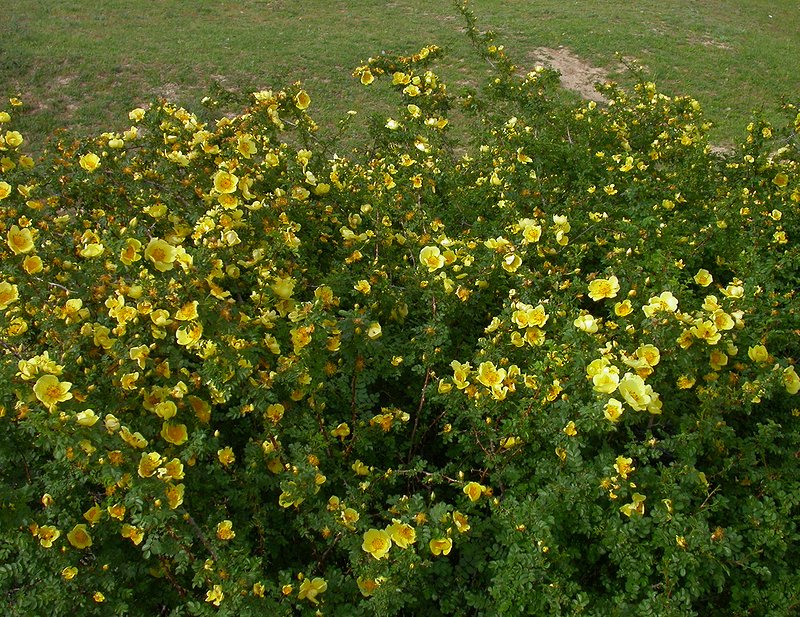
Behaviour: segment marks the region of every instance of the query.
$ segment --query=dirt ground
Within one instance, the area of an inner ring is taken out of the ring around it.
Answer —
[[[608,81],[608,75],[604,70],[590,65],[564,46],[555,49],[553,48],[540,47],[532,51],[529,55],[529,61],[534,64],[540,64],[558,70],[561,74],[561,83],[563,87],[577,93],[584,98],[598,102],[606,102],[605,98],[595,90],[595,83]]]

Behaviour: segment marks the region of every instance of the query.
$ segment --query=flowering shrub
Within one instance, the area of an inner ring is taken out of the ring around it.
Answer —
[[[366,87],[390,90],[399,102],[393,116],[373,122],[372,141],[346,155],[323,137],[312,119],[313,98],[299,86],[255,93],[243,113],[210,121],[165,102],[130,112],[131,128],[84,142],[59,143],[34,161],[13,125],[17,101],[0,114],[0,255],[0,475],[2,611],[10,615],[468,615],[485,614],[790,615],[798,610],[799,417],[798,412],[800,175],[800,113],[783,131],[755,120],[735,153],[712,154],[699,104],[641,83],[631,92],[608,86],[609,105],[563,103],[554,73],[541,68],[522,76],[464,8],[470,35],[497,70],[485,89],[455,97],[430,67],[441,51],[432,45],[411,56],[372,58],[354,73]],[[463,122],[475,141],[465,145],[452,138],[451,123]]]

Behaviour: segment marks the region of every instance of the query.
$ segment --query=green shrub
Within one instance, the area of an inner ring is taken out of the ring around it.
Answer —
[[[440,50],[431,46],[410,57],[375,57],[354,72],[367,87],[385,89],[399,100],[394,117],[373,119],[371,142],[345,154],[319,132],[308,112],[314,105],[300,86],[256,94],[241,114],[208,121],[166,102],[131,112],[132,128],[82,143],[55,142],[35,161],[13,128],[16,100],[0,120],[2,235],[0,275],[0,432],[0,578],[6,615],[94,615],[791,615],[798,610],[798,393],[799,153],[800,114],[783,131],[754,119],[736,152],[714,155],[705,138],[708,126],[696,100],[666,96],[646,81],[630,92],[608,86],[608,105],[563,103],[556,74],[541,68],[523,76],[463,7],[471,38],[498,70],[484,89],[456,97],[430,68]],[[468,145],[452,138],[451,124],[462,123],[474,141]]]

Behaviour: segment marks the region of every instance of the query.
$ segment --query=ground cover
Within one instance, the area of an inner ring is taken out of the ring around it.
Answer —
[[[482,62],[470,53],[450,0],[401,0],[385,3],[357,0],[309,1],[257,0],[187,3],[173,0],[133,5],[123,0],[85,1],[17,0],[2,12],[10,17],[0,24],[0,82],[5,94],[19,94],[30,106],[22,125],[32,139],[41,140],[58,127],[68,127],[83,135],[112,127],[121,128],[126,111],[159,96],[194,106],[216,82],[231,89],[256,90],[302,80],[325,106],[318,110],[319,122],[333,124],[350,109],[379,109],[386,101],[373,99],[345,74],[368,56],[384,53],[403,53],[433,42],[449,51],[441,71],[453,88],[473,83]],[[666,92],[695,95],[716,125],[711,139],[723,143],[735,141],[752,109],[763,107],[771,117],[782,96],[799,92],[800,82],[787,58],[800,57],[800,19],[791,2],[659,2],[648,0],[627,4],[547,0],[498,2],[478,0],[472,4],[485,27],[498,30],[523,70],[562,54],[572,54],[586,64],[571,66],[585,85],[604,75],[631,83],[623,63],[636,60]]]

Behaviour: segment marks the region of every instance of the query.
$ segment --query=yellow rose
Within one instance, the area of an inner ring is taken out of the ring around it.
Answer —
[[[429,543],[429,547],[433,555],[447,555],[451,552],[453,544],[452,539],[444,537],[446,538],[437,538],[431,539]]]
[[[303,600],[303,599],[307,600],[313,604],[318,604],[317,596],[327,590],[327,582],[323,579],[318,577],[313,579],[307,579],[303,580],[298,593],[298,599]]]
[[[85,170],[90,173],[94,171],[98,168],[100,164],[100,160],[99,156],[93,153],[89,153],[80,157],[79,162],[80,166]]]
[[[16,148],[22,144],[24,140],[22,135],[16,131],[8,131],[5,135],[5,143],[12,148]]]
[[[58,403],[72,399],[73,395],[69,391],[72,385],[70,382],[60,382],[56,376],[47,374],[40,377],[39,378],[33,388],[35,394],[38,400],[48,407],[52,411]]]
[[[429,272],[434,272],[445,265],[445,259],[438,247],[434,246],[426,246],[420,251],[419,258],[420,262],[427,268]]]
[[[185,424],[174,424],[164,421],[160,434],[163,439],[169,443],[176,445],[181,445],[188,440],[188,432]]]
[[[589,296],[592,300],[597,301],[608,298],[615,298],[620,289],[617,277],[613,275],[607,279],[596,279],[589,283],[588,289],[589,291]]]
[[[4,281],[0,283],[0,310],[5,310],[8,306],[17,301],[19,297],[17,285],[13,285]]]
[[[7,243],[10,249],[16,254],[22,254],[30,252],[34,248],[34,244],[31,230],[27,228],[20,229],[17,225],[13,225],[7,235]]]
[[[220,170],[215,175],[213,180],[214,184],[214,188],[218,193],[225,194],[230,194],[235,192],[238,184],[238,177],[224,170]]]
[[[647,393],[645,384],[642,378],[638,375],[627,372],[620,382],[618,388],[619,392],[631,408],[637,411],[644,411],[650,402],[651,398]]]
[[[67,538],[71,545],[78,549],[84,549],[90,547],[92,544],[92,539],[85,524],[76,524],[70,532],[67,533]]]
[[[363,534],[362,550],[371,554],[376,559],[380,559],[386,556],[392,545],[392,540],[389,534],[385,530],[371,529]]]
[[[311,102],[310,96],[303,90],[300,90],[294,98],[295,105],[298,109],[302,110],[306,110],[309,106]]]
[[[386,530],[389,534],[392,540],[399,548],[404,549],[408,548],[409,545],[416,542],[416,532],[414,528],[407,524],[394,519],[393,522]]]
[[[162,239],[156,238],[152,238],[145,250],[144,256],[152,262],[156,269],[162,272],[172,270],[174,262],[177,256],[177,249]]]
[[[469,482],[462,489],[465,495],[467,495],[470,501],[475,502],[479,500],[486,488],[476,482]]]

